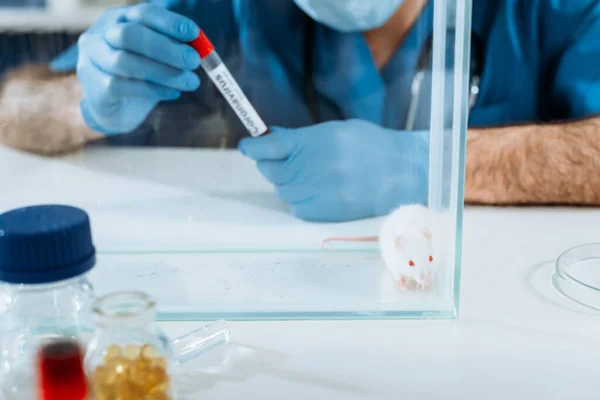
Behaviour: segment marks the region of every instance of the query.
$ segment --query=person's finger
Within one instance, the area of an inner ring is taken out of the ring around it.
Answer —
[[[259,171],[267,180],[276,185],[284,185],[293,181],[297,176],[299,172],[295,165],[282,161],[276,161],[266,160],[266,161],[257,161],[257,167]]]
[[[195,91],[200,85],[200,78],[193,72],[176,69],[124,50],[115,50],[106,44],[102,44],[96,47],[96,52],[90,57],[95,66],[110,75],[122,78],[143,81],[182,91]]]
[[[178,69],[187,70],[194,70],[200,67],[201,61],[199,54],[191,46],[184,44],[151,29],[137,22],[123,22],[115,25],[106,31],[105,35],[105,39],[111,47],[132,52],[158,62]]]
[[[254,138],[245,138],[240,141],[239,148],[240,152],[247,157],[256,161],[262,161],[269,160],[274,161],[287,159],[297,149],[297,136],[294,130],[274,129],[269,134]]]
[[[181,92],[179,91],[151,83],[131,80],[112,76],[109,79],[107,83],[107,90],[111,92],[112,95],[118,98],[124,98],[128,97],[132,98],[151,99],[158,101],[171,100],[178,98]]]
[[[82,91],[87,102],[91,104],[92,111],[98,109],[103,108],[103,105],[124,98],[138,98],[157,103],[164,100],[173,100],[179,97],[182,92],[167,87],[146,82],[131,80],[113,76],[97,68],[88,61],[91,64],[78,68],[78,74],[82,81],[90,82],[94,82],[94,85],[82,85]]]
[[[144,4],[132,7],[126,11],[124,16],[126,20],[141,23],[156,31],[164,34],[174,39],[184,42],[189,42],[197,38],[201,30],[196,23],[188,18],[159,6],[151,4]]]

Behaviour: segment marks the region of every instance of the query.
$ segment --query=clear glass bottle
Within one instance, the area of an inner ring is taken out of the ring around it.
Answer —
[[[228,341],[230,333],[222,320],[205,326],[171,342],[155,323],[156,313],[156,303],[150,296],[141,292],[115,292],[99,298],[92,309],[96,328],[95,334],[88,346],[84,364],[93,395],[95,400],[108,400],[112,399],[131,400],[138,399],[167,400],[176,398],[176,389],[172,383],[180,365],[214,346]]]
[[[91,338],[93,333],[91,309],[95,296],[93,288],[86,278],[86,274],[95,264],[95,251],[92,241],[89,219],[86,213],[73,207],[51,205],[31,207],[10,211],[0,216],[0,398],[26,400],[37,398],[35,367],[36,354],[42,345],[55,339],[66,338],[75,340],[84,347]]]
[[[174,398],[174,391],[172,385],[172,378],[174,374],[174,364],[172,360],[172,350],[169,339],[163,334],[155,323],[155,302],[145,294],[136,292],[121,292],[107,295],[99,299],[93,308],[96,331],[95,335],[89,344],[84,363],[95,400],[153,398],[166,400]]]

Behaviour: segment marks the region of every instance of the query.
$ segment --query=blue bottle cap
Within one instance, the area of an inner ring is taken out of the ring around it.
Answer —
[[[0,281],[17,284],[33,284],[50,283],[75,277],[91,270],[95,263],[95,249],[93,245],[89,217],[84,211],[70,206],[54,205],[40,205],[13,210],[0,215]]]

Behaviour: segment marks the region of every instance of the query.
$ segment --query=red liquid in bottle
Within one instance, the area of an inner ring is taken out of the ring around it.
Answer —
[[[84,400],[88,398],[88,390],[87,383],[83,366],[83,360],[80,348],[75,342],[65,341],[61,341],[44,346],[39,353],[38,358],[38,368],[40,400]]]

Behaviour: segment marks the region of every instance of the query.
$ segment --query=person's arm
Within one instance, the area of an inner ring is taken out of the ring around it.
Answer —
[[[559,204],[600,205],[600,116],[559,124],[537,125],[469,130],[467,142],[465,202],[475,204],[517,205],[522,204]]]
[[[471,130],[468,134],[465,199],[466,203],[499,204],[553,204],[600,205],[600,3],[596,0],[573,0],[568,2],[540,1],[539,19],[540,51],[546,58],[545,65],[551,66],[550,99],[553,111],[552,118],[564,122],[549,124],[539,124]]]

